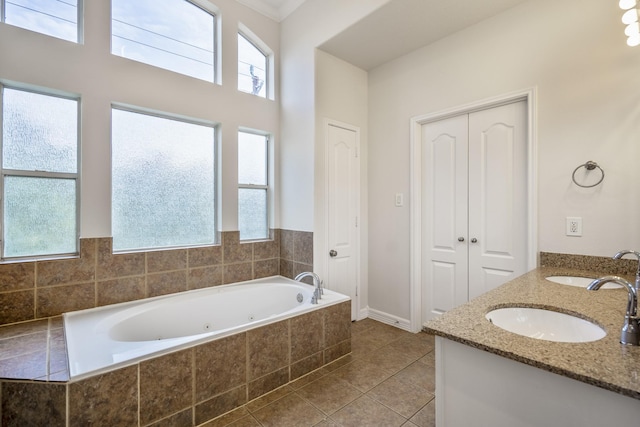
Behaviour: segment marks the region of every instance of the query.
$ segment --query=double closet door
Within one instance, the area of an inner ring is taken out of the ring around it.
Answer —
[[[527,137],[526,102],[522,101],[428,123],[422,125],[422,237],[422,294],[423,320],[429,320],[527,271]]]

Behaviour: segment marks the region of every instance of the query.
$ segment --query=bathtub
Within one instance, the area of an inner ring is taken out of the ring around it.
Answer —
[[[202,289],[67,313],[63,315],[69,363],[70,379],[75,380],[108,371],[156,356],[221,338],[347,301],[349,297],[327,289],[318,304],[311,304],[314,287],[280,276],[272,277]]]

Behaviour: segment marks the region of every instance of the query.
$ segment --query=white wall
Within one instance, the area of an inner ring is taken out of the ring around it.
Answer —
[[[409,318],[409,203],[403,208],[394,208],[394,193],[410,194],[409,121],[411,117],[439,111],[515,91],[537,87],[538,215],[539,251],[609,256],[624,248],[640,249],[640,199],[638,190],[640,146],[640,94],[635,85],[640,72],[640,48],[626,47],[617,1],[587,0],[532,0],[488,20],[373,70],[369,74],[369,305],[374,309],[404,318]],[[604,182],[594,189],[582,189],[571,183],[571,172],[588,160],[597,161],[607,173]],[[565,237],[565,216],[583,217],[583,237]]]
[[[237,41],[238,21],[248,27],[279,56],[279,24],[232,0],[216,0],[215,4],[220,10],[222,29],[222,86],[184,76],[110,54],[110,1],[85,1],[85,40],[82,46],[0,23],[0,82],[17,82],[31,86],[54,89],[81,96],[82,114],[82,144],[81,237],[111,237],[110,176],[110,109],[112,101],[218,123],[221,130],[222,208],[221,231],[237,230],[237,131],[239,126],[259,129],[274,134],[277,142],[279,133],[279,106],[277,101],[267,100],[237,91]]]

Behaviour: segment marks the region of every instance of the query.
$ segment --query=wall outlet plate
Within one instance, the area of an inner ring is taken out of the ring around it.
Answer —
[[[566,236],[575,236],[577,237],[582,236],[582,217],[566,217]]]

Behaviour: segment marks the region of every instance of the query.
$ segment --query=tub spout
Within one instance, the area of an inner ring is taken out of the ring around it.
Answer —
[[[317,304],[321,297],[323,293],[323,282],[316,273],[310,272],[304,272],[297,275],[294,280],[299,281],[306,277],[311,277],[313,280],[314,289],[314,293],[311,302],[313,304]]]
[[[628,299],[625,320],[622,329],[620,342],[623,344],[636,346],[640,345],[640,330],[639,319],[637,315],[637,299],[638,295],[635,286],[623,278],[616,276],[605,276],[591,282],[587,288],[589,290],[597,290],[606,283],[611,282],[617,283],[624,286],[628,292]]]

